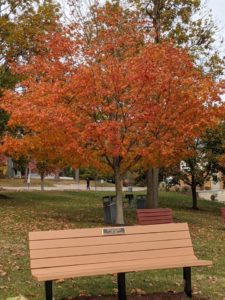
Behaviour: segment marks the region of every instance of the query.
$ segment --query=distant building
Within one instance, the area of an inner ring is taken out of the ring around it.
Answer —
[[[3,178],[10,178],[21,177],[21,172],[18,170],[11,157],[8,157],[2,154],[0,154],[0,177]]]

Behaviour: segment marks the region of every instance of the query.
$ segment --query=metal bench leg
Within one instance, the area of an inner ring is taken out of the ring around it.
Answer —
[[[118,290],[118,299],[121,300],[126,300],[126,286],[125,277],[125,273],[119,273],[117,274]]]
[[[183,270],[184,287],[184,291],[188,297],[192,297],[192,293],[191,278],[191,267],[184,267]]]
[[[52,281],[45,281],[45,294],[46,300],[53,300],[53,292],[52,285]]]

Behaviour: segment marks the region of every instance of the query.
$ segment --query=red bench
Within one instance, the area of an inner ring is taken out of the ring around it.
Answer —
[[[172,214],[172,210],[169,208],[156,208],[154,209],[137,209],[137,216],[138,224],[141,225],[150,225],[157,224],[174,223]]]
[[[221,207],[223,208],[220,208],[221,214],[223,219],[225,220],[225,207]]]

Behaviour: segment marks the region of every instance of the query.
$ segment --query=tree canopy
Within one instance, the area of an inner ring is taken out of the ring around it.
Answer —
[[[110,168],[114,173],[116,185],[117,224],[124,224],[122,200],[122,179],[126,172],[141,160],[148,164],[156,166],[166,163],[180,156],[188,140],[197,137],[204,129],[214,121],[215,102],[220,103],[220,86],[194,66],[192,59],[184,49],[176,48],[170,41],[156,44],[146,38],[146,32],[138,15],[134,10],[124,9],[118,2],[111,4],[109,2],[102,6],[92,7],[89,23],[93,28],[91,39],[81,34],[79,24],[71,25],[67,28],[42,35],[39,39],[45,48],[29,58],[27,62],[17,62],[12,69],[25,79],[17,85],[15,91],[9,91],[5,93],[2,106],[11,116],[9,125],[16,130],[16,134],[5,138],[5,149],[25,149],[37,158],[46,152],[53,162],[59,156],[73,166],[88,165],[98,168]]]

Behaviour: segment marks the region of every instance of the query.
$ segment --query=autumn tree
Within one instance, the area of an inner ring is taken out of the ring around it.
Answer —
[[[0,20],[1,28],[0,35],[1,39],[0,44],[0,54],[1,74],[4,79],[4,72],[11,72],[7,64],[14,59],[25,59],[38,52],[37,44],[38,40],[37,37],[51,30],[57,30],[59,23],[59,6],[55,4],[50,0],[45,1],[27,0],[12,1],[4,0],[0,0]],[[5,84],[8,82],[10,88],[10,82],[12,83],[13,79],[11,80],[4,80]]]
[[[12,72],[12,70],[9,65],[12,61],[25,60],[33,54],[37,53],[38,49],[37,45],[38,41],[37,37],[44,33],[59,27],[59,6],[55,4],[50,0],[45,1],[27,0],[12,1],[4,0],[0,0],[0,97],[1,97],[4,89],[10,89],[14,88],[15,84],[21,80],[20,76]],[[4,110],[0,110],[0,135],[2,135],[6,129],[8,117]]]
[[[211,74],[214,78],[220,76],[224,71],[224,60],[222,56],[222,51],[219,51],[217,45],[222,46],[223,41],[218,34],[218,28],[213,19],[211,12],[201,0],[167,0],[163,1],[159,0],[128,0],[128,2],[141,12],[143,21],[145,19],[145,26],[149,39],[156,43],[160,43],[171,39],[177,47],[178,46],[188,50],[189,53],[195,62],[195,65],[205,73]],[[158,168],[149,168],[147,174],[148,182],[147,201],[149,207],[156,207],[158,204],[158,176],[159,172]]]
[[[132,6],[138,14],[141,20],[140,26],[142,26],[147,39],[155,43],[161,43],[172,40],[175,45],[182,48],[187,49],[197,67],[203,72],[209,74],[214,78],[220,76],[224,70],[224,61],[221,53],[216,46],[216,42],[222,46],[223,40],[218,35],[218,28],[214,21],[211,13],[207,6],[202,4],[201,0],[174,0],[170,1],[152,0],[136,0],[118,1],[113,1],[114,4],[124,5],[126,7]],[[71,9],[71,14],[77,22],[82,23],[82,28],[83,34],[86,40],[89,44],[95,33],[93,22],[89,22],[93,11],[87,9],[87,7],[98,5],[98,1],[90,1],[68,0],[69,5]],[[149,207],[158,207],[158,179],[159,169],[150,166],[148,160],[145,165],[149,165],[147,173],[147,201]],[[169,163],[170,158],[169,155],[167,163]]]
[[[10,155],[16,160],[20,159],[20,156],[26,157],[27,161],[35,161],[39,169],[42,181],[47,172],[54,171],[64,167],[68,163],[64,162],[62,152],[67,153],[65,145],[67,142],[64,132],[64,111],[68,121],[74,119],[69,116],[62,104],[58,103],[57,99],[61,96],[60,91],[60,85],[64,82],[66,77],[65,73],[68,72],[68,64],[66,70],[57,66],[52,74],[52,69],[48,67],[49,63],[48,59],[54,59],[54,54],[60,61],[61,57],[61,50],[65,56],[67,50],[61,48],[58,42],[59,36],[62,37],[60,30],[54,31],[50,33],[46,32],[37,38],[36,43],[36,53],[26,58],[30,65],[25,63],[27,60],[15,61],[10,66],[10,70],[18,76],[22,78],[16,85],[15,91],[6,90],[2,107],[11,117],[8,123],[7,133],[3,139],[4,144],[1,151]],[[45,43],[49,43],[49,47],[51,47],[50,40],[57,44],[58,50],[49,58],[46,54]],[[55,89],[52,88],[54,75],[58,80],[62,79],[58,86],[55,85]],[[42,83],[42,90],[34,90],[37,84],[41,87]],[[41,73],[46,69],[45,76]],[[67,39],[62,39],[61,46],[63,42]],[[42,96],[43,102],[39,102]],[[65,42],[64,48],[68,46]],[[50,107],[49,103],[53,104]],[[54,42],[52,37],[54,35]]]
[[[65,146],[67,142],[65,134],[61,134],[64,129],[61,122],[60,125],[62,129],[61,131],[53,115],[51,115],[52,119],[44,120],[50,123],[44,123],[44,127],[37,127],[37,124],[40,120],[40,113],[39,118],[35,113],[36,125],[34,119],[29,124],[29,117],[25,115],[31,111],[23,111],[23,115],[21,117],[21,111],[17,111],[14,115],[9,122],[10,129],[12,127],[14,132],[13,136],[9,134],[4,137],[4,143],[1,149],[1,151],[11,156],[15,162],[20,162],[22,157],[28,166],[29,161],[34,163],[37,171],[41,178],[41,190],[44,191],[44,179],[48,174],[57,172],[65,167],[68,163],[65,157],[64,152]],[[23,126],[18,129],[13,128],[16,123],[17,126],[19,124]],[[20,117],[14,118],[17,113]],[[31,108],[35,109],[35,105]],[[29,133],[25,131],[29,129]]]
[[[155,44],[145,39],[145,35],[136,12],[125,9],[117,3],[107,5],[94,7],[88,25],[93,24],[93,35],[89,41],[82,35],[80,27],[72,26],[65,32],[53,33],[43,39],[47,51],[44,56],[39,54],[31,58],[28,64],[23,64],[16,69],[22,74],[26,74],[26,78],[13,93],[9,92],[5,94],[3,106],[11,114],[10,125],[22,127],[24,131],[16,140],[24,143],[28,138],[29,146],[34,144],[35,139],[44,140],[53,157],[55,151],[73,166],[88,165],[99,169],[110,168],[114,174],[116,186],[116,205],[117,211],[116,224],[124,224],[122,197],[122,180],[128,170],[137,164],[141,159],[148,160],[154,166],[158,167],[168,156],[175,157],[181,153],[188,138],[194,138],[208,123],[208,114],[213,112],[213,104],[215,100],[220,101],[217,86],[209,77],[205,76],[193,66],[192,60],[184,50],[175,48],[171,43],[165,43]]]
[[[224,73],[223,46],[223,39],[219,35],[219,28],[214,19],[211,11],[203,1],[199,0],[163,0],[128,0],[135,8],[141,12],[142,18],[146,21],[145,25],[151,39],[156,43],[164,42],[166,40],[171,40],[178,46],[187,49],[190,55],[194,58],[195,64],[206,72],[216,76],[220,75]],[[220,49],[218,48],[218,44],[220,45]]]
[[[142,155],[147,167],[146,161],[157,170],[160,167],[167,166],[178,162],[189,155],[193,157],[193,151],[190,150],[188,145],[192,145],[193,140],[201,136],[205,129],[218,123],[218,119],[215,117],[218,109],[215,105],[217,100],[221,101],[217,94],[221,92],[209,77],[205,77],[201,72],[195,69],[190,61],[186,60],[185,56],[180,56],[181,60],[177,59],[176,65],[171,64],[174,54],[167,48],[167,54],[170,54],[170,61],[167,61],[159,51],[158,65],[154,65],[148,68],[148,58],[151,52],[146,53],[145,67],[151,70],[158,67],[163,74],[155,78],[154,85],[150,89],[142,90],[142,103],[146,103],[145,114],[151,116],[152,111],[148,112],[149,101],[155,103],[154,119],[150,118],[143,129],[145,140],[145,148]],[[157,207],[153,196],[157,196],[158,189],[156,185],[148,186],[149,198],[151,207]],[[167,87],[165,88],[165,82],[167,82]],[[215,103],[211,100],[214,99]]]
[[[217,99],[217,92],[211,79],[207,78],[195,69],[189,57],[181,50],[175,50],[171,44],[155,45],[144,43],[145,31],[139,32],[141,39],[137,45],[136,32],[134,38],[135,44],[132,44],[133,33],[129,32],[129,38],[125,36],[129,27],[118,26],[117,19],[113,21],[113,13],[118,12],[118,4],[108,5],[105,10],[95,10],[93,20],[89,20],[88,24],[90,28],[96,28],[96,32],[92,30],[92,38],[84,41],[88,50],[89,60],[89,68],[85,68],[82,80],[77,80],[80,85],[76,87],[78,100],[81,100],[81,108],[86,99],[95,99],[93,109],[94,124],[89,128],[92,136],[85,147],[91,148],[93,152],[103,149],[105,151],[99,153],[113,170],[117,189],[117,199],[121,198],[121,181],[125,173],[143,158],[156,167],[164,164],[168,164],[168,160],[181,158],[186,146],[187,140],[198,135],[211,121],[212,112],[212,99]],[[107,15],[107,9],[114,9],[111,13]],[[114,24],[113,30],[109,25]],[[118,152],[118,158],[116,155],[115,148]],[[135,23],[140,25],[136,18]],[[118,199],[116,204],[121,205]],[[211,100],[205,100],[212,96]]]

